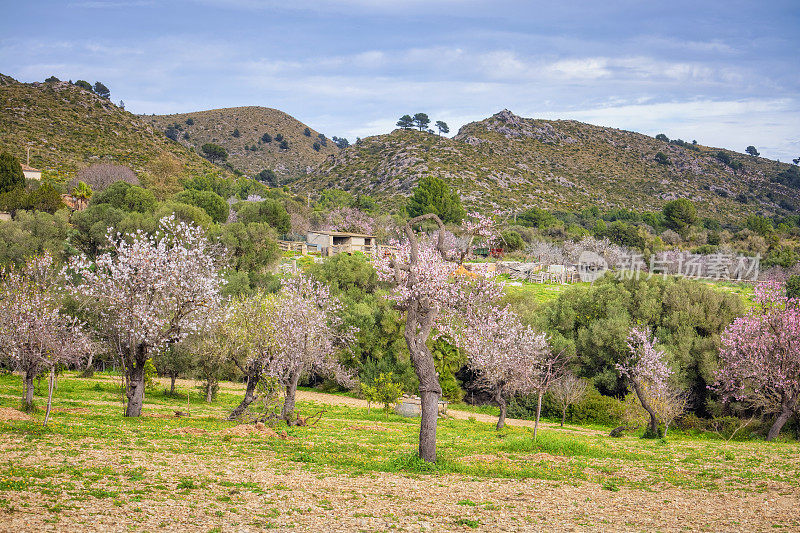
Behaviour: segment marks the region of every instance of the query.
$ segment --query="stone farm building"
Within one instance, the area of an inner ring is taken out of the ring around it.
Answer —
[[[369,255],[373,255],[376,251],[376,237],[373,235],[317,230],[319,231],[308,231],[306,240],[309,247],[315,247],[320,252],[322,256],[331,256],[341,252],[347,253],[360,252]]]
[[[39,170],[29,166],[23,163],[21,166],[25,178],[30,179],[41,180],[41,176],[42,172]]]

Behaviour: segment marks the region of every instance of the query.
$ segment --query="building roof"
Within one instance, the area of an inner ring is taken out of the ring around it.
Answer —
[[[316,230],[309,230],[308,233],[314,233],[318,234],[335,236],[344,237],[354,237],[373,238],[377,237],[374,235],[363,234],[355,233],[351,233],[334,231]]]
[[[25,164],[21,164],[21,167],[23,171],[36,172],[40,172],[40,170],[38,169],[36,169]]]

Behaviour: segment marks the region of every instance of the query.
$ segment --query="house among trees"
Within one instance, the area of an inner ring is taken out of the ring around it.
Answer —
[[[41,180],[42,175],[41,171],[30,166],[26,164],[21,164],[22,171],[26,179],[30,179]]]
[[[322,256],[331,256],[341,252],[350,253],[357,252],[361,252],[368,255],[373,255],[376,251],[376,237],[372,235],[330,231],[315,230],[307,232],[307,243],[309,247],[315,246]]]

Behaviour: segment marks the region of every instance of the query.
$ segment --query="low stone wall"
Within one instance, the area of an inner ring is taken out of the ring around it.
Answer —
[[[403,395],[397,402],[395,405],[395,413],[401,416],[408,417],[421,417],[421,399],[417,396]],[[440,399],[438,407],[438,413],[440,417],[447,416],[447,402]]]

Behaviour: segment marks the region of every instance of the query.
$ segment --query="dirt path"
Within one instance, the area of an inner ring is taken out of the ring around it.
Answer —
[[[297,394],[297,401],[306,401],[329,405],[336,405],[367,409],[367,402],[361,399],[345,396],[312,391],[305,391],[299,390]],[[465,421],[471,417],[480,422],[493,424],[497,424],[497,417],[493,415],[463,411],[450,408],[447,412],[448,416]],[[558,424],[540,421],[539,426],[543,428],[559,430],[583,434],[603,434],[599,431],[567,424],[563,428]],[[220,384],[220,391],[236,393],[244,391],[244,385],[239,383],[225,382]],[[148,410],[171,411],[176,408],[171,405],[156,404],[148,403],[145,397],[143,413]],[[506,418],[506,425],[513,426],[534,428],[534,421],[518,419]],[[175,384],[184,389],[193,389],[201,383],[196,380],[178,379]],[[94,405],[121,405],[121,401],[88,400],[82,403]],[[170,383],[168,378],[155,378],[163,387],[168,388]],[[103,376],[82,379],[95,379],[101,381],[119,380]],[[218,411],[214,405],[204,404],[203,408]],[[4,398],[17,398],[18,396],[0,394]]]
[[[339,405],[367,409],[367,403],[365,400],[343,396],[311,391],[297,391],[298,401],[309,401],[331,405]],[[497,423],[498,417],[491,415],[448,408],[447,414],[455,419],[466,420],[472,417],[477,421],[494,424]],[[544,428],[553,429],[560,429],[566,431],[571,431],[585,434],[590,433],[599,434],[599,431],[575,426],[566,425],[562,428],[557,424],[540,421],[539,426]],[[534,421],[527,420],[507,418],[506,423],[511,426],[534,428]]]

